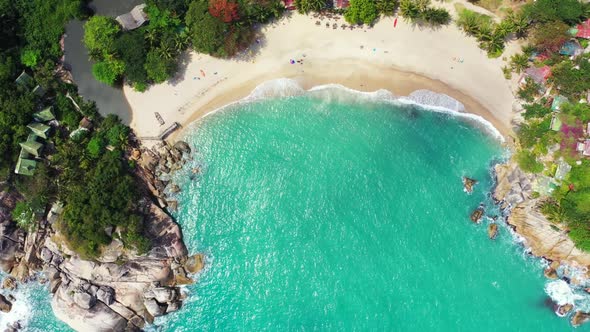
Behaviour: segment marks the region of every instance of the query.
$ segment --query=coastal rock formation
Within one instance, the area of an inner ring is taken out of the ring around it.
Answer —
[[[19,198],[18,196],[5,192],[0,192],[0,268],[4,271],[11,272],[18,263],[18,259],[24,255],[24,247],[25,233],[17,227],[15,223],[11,219],[11,212]]]
[[[514,227],[515,231],[523,237],[535,256],[544,257],[552,261],[560,262],[570,265],[584,267],[590,265],[590,254],[577,249],[565,230],[558,227],[546,219],[538,209],[538,200],[532,198],[532,175],[525,174],[514,162],[496,166],[497,185],[494,196],[503,208],[511,211],[507,219],[508,223]]]
[[[484,212],[484,210],[481,206],[474,210],[470,216],[471,221],[475,223],[479,223],[479,222],[483,216]]]
[[[463,177],[463,180],[464,188],[467,193],[471,193],[473,192],[473,188],[477,181],[473,179],[467,177]]]
[[[57,316],[76,329],[86,331],[121,331],[128,327],[142,328],[146,322],[151,322],[154,317],[167,313],[169,308],[180,308],[179,296],[180,292],[176,282],[176,274],[186,277],[186,273],[180,263],[186,260],[187,253],[179,226],[164,212],[153,203],[145,201],[144,211],[149,218],[146,232],[152,241],[152,249],[144,256],[122,250],[117,253],[118,257],[127,256],[123,263],[109,261],[115,254],[111,251],[107,260],[100,257],[94,261],[85,260],[75,255],[69,258],[63,257],[58,245],[50,238],[45,239],[45,247],[41,250],[46,266],[46,270],[54,296],[52,306]]]
[[[12,304],[6,297],[1,294],[0,295],[0,311],[5,313],[9,313],[10,312],[12,308]]]
[[[498,231],[498,225],[495,223],[490,223],[488,227],[488,234],[489,238],[493,240],[494,239],[497,237]]]
[[[562,317],[566,315],[572,310],[574,306],[571,304],[564,304],[566,305],[559,306],[556,312],[558,315]]]
[[[590,320],[590,314],[579,311],[576,311],[571,320],[571,324],[575,327],[587,322]]]

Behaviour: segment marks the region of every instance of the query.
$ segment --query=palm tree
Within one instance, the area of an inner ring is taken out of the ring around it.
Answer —
[[[520,73],[528,67],[528,57],[527,55],[523,53],[519,53],[512,56],[511,55],[510,62],[511,69],[518,73]]]
[[[420,11],[417,5],[414,1],[410,0],[402,0],[400,3],[400,7],[399,7],[401,15],[406,18],[410,20],[413,20],[418,18],[420,14]]]
[[[145,34],[145,39],[151,44],[149,45],[154,45],[155,41],[156,42],[158,35],[156,29],[148,29]]]
[[[530,21],[526,15],[522,14],[518,14],[520,15],[516,15],[512,22],[513,26],[513,31],[517,37],[518,38],[524,38],[530,25]]]
[[[477,40],[484,43],[490,41],[492,37],[493,33],[493,30],[490,24],[483,24],[481,25],[480,25],[477,32],[476,33]]]
[[[486,49],[489,54],[495,55],[502,52],[504,48],[504,37],[501,35],[497,33],[492,33],[489,39],[486,43],[485,41]]]
[[[471,12],[465,10],[460,12],[457,20],[457,24],[460,28],[464,30],[466,34],[473,36],[477,35],[480,25],[476,16]]]

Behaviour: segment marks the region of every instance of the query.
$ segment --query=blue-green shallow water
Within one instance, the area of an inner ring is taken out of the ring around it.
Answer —
[[[203,165],[203,176],[189,180],[190,167],[176,177],[184,190],[179,196],[180,210],[176,213],[190,251],[208,254],[208,265],[196,285],[189,287],[190,296],[182,310],[157,321],[159,331],[277,331],[372,330],[397,331],[571,331],[568,319],[558,319],[547,304],[540,261],[526,256],[503,224],[497,241],[487,239],[487,218],[482,225],[472,225],[468,214],[482,202],[491,205],[489,194],[492,184],[490,165],[505,153],[496,141],[464,121],[448,115],[355,98],[316,98],[310,93],[304,96],[267,100],[233,106],[206,118],[185,137],[198,149],[193,165]],[[480,180],[471,196],[463,191],[461,178],[464,174]],[[333,91],[335,95],[351,94]]]
[[[11,294],[17,299],[13,303],[12,309],[10,313],[0,313],[0,330],[3,332],[7,325],[20,320],[24,331],[35,332],[69,332],[73,330],[64,323],[58,320],[53,314],[50,303],[50,294],[47,285],[43,285],[33,282],[25,284],[20,284],[16,291],[11,292],[5,291],[1,291],[5,295]],[[5,274],[0,273],[0,277],[4,277]]]

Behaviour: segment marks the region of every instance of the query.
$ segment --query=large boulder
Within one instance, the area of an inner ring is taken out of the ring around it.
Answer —
[[[84,309],[72,301],[72,297],[68,294],[70,288],[61,286],[54,295],[51,303],[53,311],[58,319],[63,321],[75,330],[79,331],[90,332],[125,331],[127,324],[127,320],[101,302],[97,302],[91,309]]]
[[[17,283],[15,278],[11,276],[6,276],[2,281],[2,283],[1,288],[11,290],[13,290],[17,288]]]
[[[204,255],[202,254],[195,254],[195,255],[188,257],[184,265],[184,268],[190,273],[197,273],[203,269],[204,265]]]
[[[191,149],[188,143],[187,143],[183,141],[177,141],[174,145],[173,147],[184,153],[190,154],[191,153]]]
[[[156,288],[153,288],[152,291],[155,300],[160,303],[167,303],[172,301],[176,299],[177,297],[177,293],[175,289],[164,287],[160,287]]]
[[[154,317],[160,316],[166,313],[166,306],[160,304],[154,299],[146,299],[144,302],[145,307],[148,313]]]
[[[1,294],[0,295],[0,311],[5,313],[9,313],[11,311],[12,307],[12,303],[5,297]]]
[[[590,319],[590,314],[579,311],[576,311],[574,315],[572,316],[571,320],[571,324],[575,327],[585,323],[589,321]]]
[[[83,291],[79,291],[74,293],[73,297],[74,303],[75,303],[80,307],[84,309],[89,309],[95,306],[96,304],[96,297],[95,297],[88,293]]]
[[[96,293],[97,299],[102,302],[108,305],[110,305],[114,302],[115,298],[115,294],[114,290],[110,287],[106,286],[101,286]]]

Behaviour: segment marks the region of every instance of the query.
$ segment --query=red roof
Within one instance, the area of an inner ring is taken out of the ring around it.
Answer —
[[[295,2],[294,0],[283,0],[283,4],[286,9],[291,10],[296,9]]]
[[[551,76],[551,68],[548,66],[544,66],[539,68],[535,67],[530,67],[525,70],[525,73],[537,83],[539,84],[543,84],[547,79],[547,78]]]
[[[335,0],[334,3],[335,8],[348,8],[349,6],[349,0]]]
[[[588,39],[590,39],[590,19],[582,23],[577,26],[577,30],[576,37]]]

